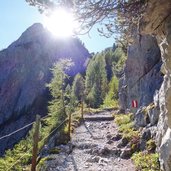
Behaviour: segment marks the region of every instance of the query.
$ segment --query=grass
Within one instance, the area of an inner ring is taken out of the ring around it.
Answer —
[[[115,121],[118,126],[124,125],[129,123],[133,120],[131,118],[133,114],[118,114],[116,115],[115,116]]]
[[[49,150],[48,153],[51,154],[59,154],[61,150],[60,148],[53,148]]]
[[[105,110],[102,108],[91,108],[87,107],[85,108],[84,109],[84,113],[90,113],[91,114],[103,112]]]
[[[119,115],[114,115],[115,117],[115,122],[118,126],[119,131],[123,134],[121,135],[126,138],[130,141],[133,139],[137,138],[138,136],[139,138],[139,131],[138,131],[134,129],[133,118],[132,120],[133,114],[117,114]]]
[[[153,139],[149,139],[151,140],[147,141],[146,146],[147,151],[150,152],[154,152],[156,148],[156,145],[154,140]]]
[[[114,99],[110,100],[112,99],[105,99],[104,104],[100,107],[105,108],[119,108],[119,104],[118,100]]]
[[[133,160],[133,161],[137,169],[137,170],[146,171],[160,171],[159,158],[158,154],[156,153],[155,153],[139,152],[134,154],[133,155],[131,159]]]
[[[46,170],[46,161],[55,160],[51,157],[45,157],[43,158],[42,158],[37,166],[38,171],[42,170]]]
[[[117,114],[119,115],[114,115],[115,117],[115,121],[118,126],[118,128],[122,135],[122,137],[126,137],[130,142],[131,148],[133,152],[134,152],[132,157],[131,158],[133,161],[137,170],[144,171],[160,171],[159,158],[158,153],[154,153],[156,147],[155,142],[154,140],[150,139],[146,144],[146,150],[144,151],[140,151],[138,145],[139,147],[140,137],[140,132],[134,129],[133,119],[133,115],[131,114]],[[149,108],[151,109],[155,106],[151,104]]]

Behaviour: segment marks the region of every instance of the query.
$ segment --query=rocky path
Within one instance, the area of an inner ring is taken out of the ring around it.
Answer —
[[[51,160],[48,161],[46,165],[46,171],[135,171],[134,165],[132,163],[130,159],[123,159],[127,157],[127,150],[122,147],[123,143],[118,133],[117,128],[110,113],[108,112],[98,113],[100,114],[88,115],[85,116],[85,122],[81,123],[83,124],[77,128],[72,136],[71,144],[60,146],[61,150],[60,154],[50,155]]]

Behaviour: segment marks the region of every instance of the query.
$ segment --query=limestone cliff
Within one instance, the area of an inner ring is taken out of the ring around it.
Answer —
[[[152,102],[155,91],[159,89],[163,80],[162,74],[160,71],[161,63],[162,65],[160,50],[157,44],[156,38],[148,35],[144,35],[145,36],[142,36],[140,42],[138,38],[137,40],[136,38],[135,43],[128,47],[128,53],[127,51],[128,56],[124,70],[124,74],[120,81],[119,95],[120,99],[121,109],[125,111],[127,108],[130,109],[132,100],[137,100],[138,104],[138,107],[142,106],[146,106]]]
[[[154,65],[147,73],[152,76],[143,77],[140,76],[147,72],[143,72],[142,68],[146,66],[145,58],[134,63],[130,58],[133,58],[134,55],[130,55],[130,51],[128,51],[128,59],[125,71],[125,77],[121,81],[120,87],[122,92],[120,97],[122,106],[123,109],[130,108],[130,105],[128,101],[132,100],[132,98],[137,98],[140,106],[148,105],[149,102],[154,100],[154,109],[150,109],[153,116],[157,114],[157,120],[155,120],[156,136],[157,152],[159,152],[159,157],[161,169],[164,171],[171,171],[171,0],[163,0],[159,1],[155,0],[149,0],[148,3],[147,8],[140,22],[140,27],[142,38],[147,34],[154,37],[152,38],[156,45],[155,51],[151,51],[150,57],[148,62],[152,62]],[[136,113],[134,110],[135,116],[135,121],[138,126],[145,127],[149,124],[151,124],[149,120],[145,120],[142,116],[143,110],[141,107]],[[136,81],[138,78],[138,81],[131,92],[130,88],[133,78],[129,78],[131,77],[129,68],[134,70],[131,73],[136,72],[133,74]],[[146,86],[145,91],[141,88],[140,83],[141,80],[145,81]],[[134,54],[137,50],[140,54],[140,49],[134,48]],[[146,51],[142,52],[143,56],[146,56]],[[137,45],[132,45],[132,48],[139,46]],[[141,43],[141,47],[146,46],[146,42],[143,46]],[[163,64],[160,70],[161,63],[161,59]],[[122,100],[124,96],[127,100]],[[163,81],[161,78],[164,74]],[[161,57],[160,59],[159,53],[161,53]],[[142,94],[137,92],[142,91]],[[134,96],[137,93],[138,97]],[[155,37],[158,41],[156,43]],[[130,65],[134,65],[131,68]],[[151,46],[152,44],[147,44]],[[161,69],[162,75],[160,72]],[[149,91],[151,88],[151,92]]]
[[[6,49],[0,52],[0,137],[16,130],[33,121],[34,121],[36,114],[45,115],[47,112],[47,106],[48,100],[50,96],[48,91],[46,87],[46,83],[50,81],[51,77],[51,73],[50,68],[52,68],[53,64],[58,61],[59,58],[71,58],[75,64],[70,70],[69,73],[72,76],[79,72],[84,72],[86,67],[85,63],[89,56],[89,53],[79,40],[75,38],[71,38],[67,40],[58,40],[51,35],[41,24],[35,24],[24,32],[18,40],[13,43]],[[0,154],[2,154],[6,148],[10,148],[20,139],[26,134],[28,130],[26,129],[14,135],[4,139],[0,140]]]
[[[157,133],[156,141],[157,141],[158,150],[160,157],[161,170],[170,171],[171,169],[171,1],[169,0],[162,0],[160,1],[150,0],[149,3],[146,14],[143,19],[142,21],[142,25],[141,27],[142,33],[147,33],[155,35],[158,41],[159,47],[160,47],[163,64],[162,71],[165,75],[164,77],[164,81],[159,92],[159,98],[158,98],[160,109],[159,121],[157,127],[158,128]]]

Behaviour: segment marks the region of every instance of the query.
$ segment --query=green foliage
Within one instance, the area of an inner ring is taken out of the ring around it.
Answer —
[[[80,74],[77,74],[74,79],[72,87],[71,97],[72,99],[72,103],[76,105],[77,104],[80,102],[84,95],[85,87],[85,82],[83,78]]]
[[[126,56],[121,47],[119,47],[115,45],[114,46],[113,48],[106,49],[103,53],[104,58],[105,56],[106,66],[107,76],[108,80],[111,80],[112,77],[119,74],[122,70],[124,66],[126,60]]]
[[[106,66],[104,58],[101,54],[98,54],[91,59],[87,68],[86,75],[85,85],[86,89],[87,97],[87,103],[89,103],[91,107],[97,108],[98,107],[102,104],[103,101],[107,91],[107,76],[106,72],[105,67]]]
[[[134,162],[137,169],[137,170],[146,171],[160,171],[159,161],[159,157],[157,153],[152,153],[142,152],[138,152],[140,153],[135,153],[132,157],[132,159]]]
[[[118,82],[119,84],[118,79],[116,76],[113,76],[112,79],[109,84],[109,89],[108,93],[107,93],[103,103],[103,107],[118,107]]]
[[[46,161],[55,160],[51,157],[45,157],[43,158],[42,158],[38,164],[37,169],[40,170],[46,170],[47,169],[46,166]]]
[[[132,116],[134,115],[130,114],[117,114],[119,115],[115,115],[115,123],[119,126],[119,130],[122,134],[122,136],[130,140],[131,141],[138,138],[139,136],[139,131],[136,131],[134,128],[134,126]]]
[[[78,127],[81,121],[81,114],[79,109],[77,109],[77,111],[76,109],[74,113],[72,113],[71,122],[71,132],[73,132],[76,127]]]
[[[130,142],[130,144],[132,152],[134,152],[139,151],[140,135],[139,131],[135,130],[133,126],[132,118],[132,114],[117,114],[119,115],[115,115],[115,121],[119,128],[119,130],[121,133],[123,137],[127,138]],[[144,152],[140,152],[136,153],[133,154],[132,159],[134,162],[137,170],[146,171],[160,171],[160,168],[158,158],[158,154],[156,153],[149,153],[145,151]],[[147,143],[147,151],[152,152],[153,152],[156,146],[155,147],[155,143],[153,140],[149,140]]]
[[[146,144],[146,148],[148,152],[154,152],[156,148],[156,144],[154,140],[153,139],[149,139],[151,140],[148,140]]]
[[[28,165],[30,163],[32,155],[32,134],[33,136],[32,130],[31,130],[26,138],[26,139],[21,140],[18,144],[17,143],[11,151],[10,149],[5,152],[5,157],[1,158],[0,159],[0,171],[2,171],[10,169],[11,171],[13,170],[22,171],[24,166]],[[21,157],[22,156],[24,156],[21,158],[23,159],[17,160]],[[18,160],[18,161],[16,165],[15,162],[17,161]],[[9,167],[14,166],[11,168]]]
[[[48,153],[51,154],[59,154],[61,150],[60,148],[53,148],[49,150]]]
[[[65,71],[73,64],[70,60],[61,60],[56,64],[52,70],[53,78],[48,86],[49,89],[53,98],[48,107],[49,111],[47,118],[42,120],[41,124],[41,132],[39,146],[39,150],[45,144],[48,136],[50,132],[56,128],[67,116],[68,111],[72,109],[75,103],[79,102],[84,94],[84,90],[86,86],[86,99],[87,103],[90,103],[90,106],[96,108],[100,106],[103,102],[108,107],[117,105],[118,91],[118,82],[117,77],[113,74],[114,69],[113,64],[117,64],[120,60],[119,52],[116,53],[118,56],[112,54],[118,49],[114,47],[109,54],[108,49],[106,52],[100,53],[95,56],[90,60],[86,73],[86,77],[85,84],[83,77],[78,73],[74,79],[72,89],[68,83],[67,85],[65,80],[69,78]],[[12,150],[7,150],[4,157],[0,159],[0,171],[8,170],[20,157],[24,155],[22,159],[17,162],[11,170],[15,170],[19,171],[26,167],[30,164],[32,155],[32,148],[33,144],[32,139],[34,127],[33,128],[29,133],[27,137],[19,142]],[[72,130],[79,125],[81,119],[80,112],[77,111],[72,117]],[[63,134],[67,134],[68,128],[66,123],[60,130]],[[108,86],[107,73],[108,69],[110,70],[112,79]],[[121,127],[121,131],[123,132],[131,126],[129,124]],[[92,109],[92,111],[97,111],[96,109]],[[108,68],[110,63],[110,68]]]
[[[119,115],[115,115],[115,123],[119,126],[127,124],[131,122],[132,121],[131,116],[132,118],[132,114],[117,114]]]
[[[87,68],[86,75],[85,85],[86,89],[86,94],[87,96],[86,101],[90,106],[91,107],[96,108],[102,105],[102,107],[117,107],[118,105],[118,80],[117,76],[119,75],[123,68],[126,58],[126,56],[121,47],[119,47],[114,44],[112,48],[108,48],[100,53],[97,53],[90,61]]]
[[[66,85],[65,86],[65,81],[68,77],[68,76],[65,72],[69,67],[73,65],[73,64],[70,60],[62,59],[64,60],[60,60],[54,67],[52,71],[53,75],[53,79],[51,81],[48,85],[49,88],[53,99],[49,104],[49,113],[54,119],[56,124],[54,124],[54,127],[61,122],[66,119],[67,115],[66,110],[66,105],[67,105],[70,98],[70,87]]]
[[[118,47],[114,52],[114,55],[116,59],[115,61],[114,59],[112,65],[113,63],[113,73],[116,74],[122,70],[124,66],[126,60],[126,56],[122,49],[123,48]]]
[[[94,114],[101,113],[99,112],[103,112],[106,111],[102,108],[95,108],[85,107],[84,110],[85,113],[88,113],[93,115]]]

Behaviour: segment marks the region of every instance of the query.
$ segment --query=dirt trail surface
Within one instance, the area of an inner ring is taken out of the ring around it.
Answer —
[[[67,145],[63,145],[59,146],[61,150],[60,154],[55,154],[48,156],[52,159],[46,163],[46,171],[135,171],[134,165],[130,159],[121,159],[120,154],[124,152],[126,157],[124,147],[118,148],[121,140],[118,133],[116,124],[114,123],[113,118],[110,112],[106,111],[101,113],[90,115],[85,115],[85,120],[75,131],[72,136],[71,142]]]

